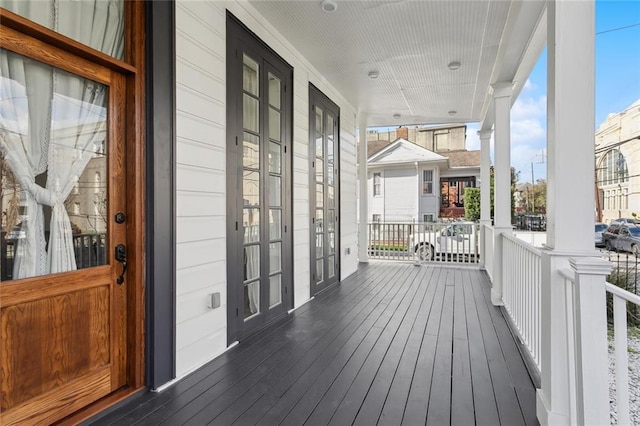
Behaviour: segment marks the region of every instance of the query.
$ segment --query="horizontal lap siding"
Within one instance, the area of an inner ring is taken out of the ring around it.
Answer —
[[[225,95],[226,91],[225,44],[225,13],[206,2],[178,2],[176,6],[176,30],[177,176],[177,245],[176,367],[178,378],[206,362],[226,349],[226,249],[225,237],[226,209],[225,184],[226,180],[225,159]],[[212,310],[207,307],[207,294],[221,292],[221,308]]]
[[[176,1],[177,192],[177,376],[181,377],[221,353],[226,347],[226,169],[225,147],[226,101],[226,17],[225,6],[294,68],[293,137],[293,159],[294,307],[307,301],[310,295],[309,270],[309,229],[308,86],[310,81],[341,107],[341,256],[343,278],[355,271],[357,266],[355,122],[355,111],[335,90],[325,84],[323,79],[295,49],[278,34],[250,5],[239,2],[226,2]],[[221,308],[212,310],[207,307],[207,294],[221,292]],[[349,247],[351,255],[344,254]]]

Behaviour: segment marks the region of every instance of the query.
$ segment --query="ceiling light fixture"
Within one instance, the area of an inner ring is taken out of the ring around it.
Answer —
[[[457,113],[457,111],[455,110],[450,110],[449,112],[448,110],[448,115],[451,116],[455,116]]]
[[[448,64],[448,68],[453,71],[459,69],[461,65],[461,63],[457,61],[453,61]]]
[[[335,12],[337,8],[337,4],[335,1],[331,0],[323,0],[321,3],[321,7],[324,12],[331,13]]]
[[[401,118],[401,114],[397,113],[395,113],[394,115],[393,113],[393,118],[396,119],[397,119]]]
[[[369,71],[368,76],[369,78],[373,79],[377,79],[379,76],[379,72],[375,70],[371,70],[373,71]]]

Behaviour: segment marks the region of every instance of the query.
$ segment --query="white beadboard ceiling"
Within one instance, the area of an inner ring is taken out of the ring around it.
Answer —
[[[351,102],[366,119],[368,126],[462,122],[483,122],[490,106],[490,84],[500,81],[514,81],[517,93],[524,83],[544,44],[544,35],[540,36],[539,22],[543,22],[544,0],[497,1],[475,0],[399,0],[375,1],[335,0],[338,9],[333,13],[322,12],[320,0],[248,0],[252,5],[305,56],[319,72]],[[450,71],[447,66],[453,60],[462,63],[457,71]],[[380,76],[371,80],[367,74],[376,70]],[[394,119],[393,114],[401,114],[400,118]],[[453,110],[458,112],[453,116],[448,113]]]

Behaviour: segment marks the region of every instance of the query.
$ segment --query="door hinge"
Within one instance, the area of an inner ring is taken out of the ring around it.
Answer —
[[[287,151],[287,147],[285,144],[284,149],[284,150],[285,155]]]
[[[287,231],[287,227],[285,224],[284,229],[285,234]]]
[[[236,316],[239,316],[239,310],[240,309],[236,308]]]
[[[238,221],[236,221],[235,224],[235,230],[238,231]]]
[[[238,143],[238,136],[236,136],[235,139],[235,144],[237,147]]]
[[[312,278],[315,282],[316,277],[315,273],[312,274]]]
[[[312,218],[312,224],[316,223],[315,222],[315,218]]]
[[[312,168],[315,168],[315,161],[312,161]]]

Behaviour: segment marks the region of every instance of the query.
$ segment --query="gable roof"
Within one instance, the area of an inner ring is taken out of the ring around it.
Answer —
[[[381,149],[376,153],[368,158],[368,164],[395,164],[399,163],[432,162],[446,161],[448,158],[426,149],[402,138],[398,138],[394,142],[389,144]]]
[[[464,150],[457,151],[450,151],[442,154],[449,158],[449,167],[461,167],[480,166],[481,162],[481,150],[470,151]]]

